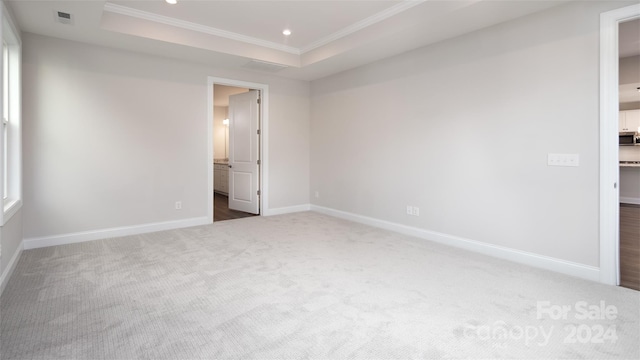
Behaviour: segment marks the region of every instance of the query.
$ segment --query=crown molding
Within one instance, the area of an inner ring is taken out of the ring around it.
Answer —
[[[380,22],[425,2],[428,0],[404,0],[399,3],[382,11],[342,29],[332,34],[318,40],[300,49],[300,53],[303,54],[328,44],[341,38],[345,37],[365,28]]]
[[[256,38],[232,32],[195,23],[155,14],[107,2],[104,7],[104,11],[141,19],[185,29],[238,41],[277,50],[296,55],[301,55],[300,50],[296,48]]]
[[[107,2],[104,4],[104,11],[123,15],[185,29],[264,47],[296,55],[300,55],[318,48],[380,22],[423,3],[428,0],[404,0],[399,3],[369,17],[355,23],[327,36],[320,39],[302,48],[297,48],[280,44],[241,34],[207,26],[187,21],[177,19]]]

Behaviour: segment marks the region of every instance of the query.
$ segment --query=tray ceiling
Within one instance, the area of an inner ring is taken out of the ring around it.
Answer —
[[[125,1],[32,1],[10,0],[5,1],[15,14],[19,26],[23,31],[66,39],[206,63],[217,67],[250,69],[254,71],[272,72],[284,77],[311,80],[323,77],[371,62],[558,5],[566,1],[526,1],[465,0],[443,1],[368,1],[364,0],[322,1],[305,0],[285,1],[209,1],[181,0],[175,5],[170,5],[161,0]],[[72,24],[63,24],[55,20],[58,10],[72,15]],[[289,37],[281,33],[286,27],[293,32]]]

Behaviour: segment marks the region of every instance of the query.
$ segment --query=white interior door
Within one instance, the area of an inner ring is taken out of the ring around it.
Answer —
[[[259,118],[259,91],[253,90],[248,92],[229,96],[229,103],[229,208],[235,210],[256,214],[259,214],[259,197],[258,193],[259,187],[259,136],[258,132]]]

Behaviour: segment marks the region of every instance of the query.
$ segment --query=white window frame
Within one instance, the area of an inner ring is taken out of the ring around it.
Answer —
[[[4,56],[0,57],[0,66],[3,70],[0,75],[3,85],[1,89],[3,100],[0,104],[0,111],[2,115],[3,133],[0,137],[0,191],[2,195],[3,211],[0,212],[0,226],[4,225],[22,206],[22,180],[21,107],[21,40],[17,29],[6,6],[3,2],[0,9],[2,13],[0,31],[3,44],[6,44],[8,52],[8,77],[4,75],[5,64]],[[8,81],[8,111],[5,111],[5,81]],[[4,117],[6,112],[9,117]]]

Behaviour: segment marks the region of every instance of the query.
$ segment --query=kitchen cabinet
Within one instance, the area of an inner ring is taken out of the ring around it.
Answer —
[[[638,132],[640,127],[640,109],[635,110],[627,110],[619,112],[619,132]]]
[[[228,165],[224,164],[214,164],[214,191],[221,193],[228,194],[229,189],[228,184]]]
[[[627,164],[625,167],[621,164],[619,176],[619,192],[620,202],[625,203],[640,204],[640,166]]]

